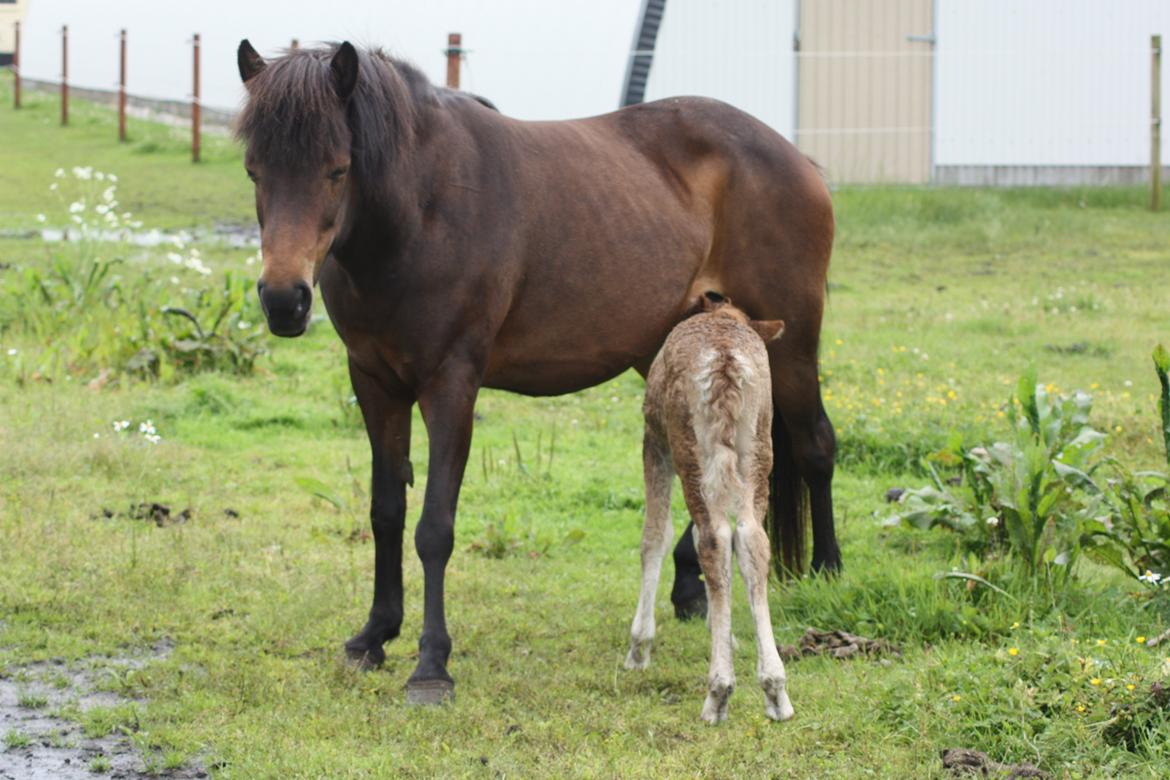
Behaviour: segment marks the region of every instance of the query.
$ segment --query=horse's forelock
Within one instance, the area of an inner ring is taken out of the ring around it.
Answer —
[[[366,171],[378,171],[394,148],[403,142],[413,122],[418,75],[410,66],[395,62],[379,51],[359,51],[360,73],[353,96],[344,105],[335,91],[329,65],[338,45],[290,50],[271,62],[247,84],[248,98],[235,123],[235,136],[246,144],[252,154],[269,164],[287,167],[324,164],[338,156],[349,142],[354,165]]]

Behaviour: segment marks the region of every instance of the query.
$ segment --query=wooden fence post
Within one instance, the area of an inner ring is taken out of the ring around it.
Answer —
[[[62,27],[61,33],[62,39],[62,63],[61,86],[60,92],[61,100],[61,117],[60,121],[63,126],[68,124],[68,25]]]
[[[291,39],[290,50],[295,51],[300,48],[299,39],[295,38]]]
[[[195,163],[200,162],[201,152],[201,107],[200,84],[200,35],[196,33],[193,39],[193,83],[192,120],[192,158]]]
[[[14,47],[13,62],[14,84],[14,108],[17,109],[21,108],[21,81],[20,70],[21,48],[21,25],[19,21],[14,22]]]
[[[1162,189],[1161,176],[1161,35],[1152,35],[1151,40],[1151,148],[1151,209],[1156,212],[1160,210]]]
[[[123,28],[120,32],[120,57],[118,107],[118,137],[120,142],[125,142],[127,138],[126,131],[126,108],[127,98],[126,93],[127,71],[127,31]]]
[[[445,51],[447,58],[447,66],[446,87],[453,89],[459,89],[460,81],[460,63],[463,52],[461,45],[461,33],[449,33],[448,38],[448,47]]]

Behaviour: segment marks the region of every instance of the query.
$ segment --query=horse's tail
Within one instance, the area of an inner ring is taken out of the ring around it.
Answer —
[[[808,531],[811,524],[808,508],[807,488],[801,477],[793,451],[791,437],[779,409],[774,407],[772,435],[773,465],[767,526],[773,554],[772,558],[780,577],[800,576],[803,572]]]
[[[737,446],[737,432],[744,406],[744,387],[752,378],[752,368],[742,357],[732,352],[712,352],[706,356],[695,379],[699,392],[697,415],[694,423],[702,473],[701,492],[714,519],[740,509],[738,502],[744,494],[744,485],[739,470],[739,454]]]

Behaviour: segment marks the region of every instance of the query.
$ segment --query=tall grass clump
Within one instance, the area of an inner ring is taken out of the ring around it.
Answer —
[[[0,334],[30,346],[11,350],[12,358],[6,364],[19,383],[68,376],[103,383],[125,377],[168,379],[209,369],[248,374],[264,350],[262,320],[249,293],[251,284],[231,273],[215,274],[186,235],[171,237],[166,255],[144,249],[135,257],[131,237],[143,224],[119,209],[116,175],[77,166],[69,174],[59,168],[50,188],[58,196],[67,220],[60,242],[54,245],[47,263],[31,262],[0,277]]]

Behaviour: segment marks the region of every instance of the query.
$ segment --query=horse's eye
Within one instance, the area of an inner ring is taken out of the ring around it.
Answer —
[[[348,172],[348,167],[340,167],[333,170],[328,174],[328,178],[335,183],[340,181]]]
[[[254,171],[250,169],[246,169],[246,173],[249,179],[254,182],[258,182],[258,176]]]

